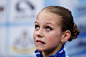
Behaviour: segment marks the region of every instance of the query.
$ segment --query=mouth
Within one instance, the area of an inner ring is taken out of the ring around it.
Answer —
[[[40,40],[35,41],[39,44],[44,44],[46,43]]]

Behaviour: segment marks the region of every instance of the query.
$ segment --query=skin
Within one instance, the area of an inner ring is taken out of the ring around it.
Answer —
[[[34,39],[34,42],[37,48],[37,50],[42,51],[42,53],[43,57],[47,57],[51,55],[55,55],[57,51],[58,51],[62,48],[63,44],[62,42],[65,42],[69,39],[64,37],[68,37],[66,36],[70,34],[67,33],[71,31],[63,32],[62,33],[60,25],[61,17],[60,15],[57,15],[46,10],[44,10],[40,12],[37,17],[35,24],[35,30],[33,35]]]

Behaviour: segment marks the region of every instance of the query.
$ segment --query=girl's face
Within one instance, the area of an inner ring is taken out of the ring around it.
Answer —
[[[59,47],[61,43],[62,34],[60,26],[59,22],[60,23],[61,16],[55,14],[47,11],[48,10],[44,10],[40,13],[39,14],[37,17],[35,24],[35,30],[33,35],[34,39],[34,42],[36,46],[39,51],[44,51],[48,50]]]

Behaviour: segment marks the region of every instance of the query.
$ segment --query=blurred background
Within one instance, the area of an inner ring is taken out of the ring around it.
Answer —
[[[33,41],[33,35],[34,27],[34,23],[36,19],[36,17],[40,10],[44,8],[44,7],[51,6],[62,6],[67,8],[72,11],[73,17],[74,15],[74,20],[78,27],[80,31],[80,34],[77,39],[73,40],[72,42],[68,42],[65,44],[65,48],[67,55],[69,55],[71,57],[86,57],[86,0],[50,0],[52,1],[48,0],[35,0],[37,1],[31,0],[0,0],[0,57],[35,57],[35,56],[34,52],[36,48]]]

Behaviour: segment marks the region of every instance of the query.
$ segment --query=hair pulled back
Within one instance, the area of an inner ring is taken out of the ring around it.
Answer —
[[[62,19],[60,23],[62,31],[63,32],[67,31],[65,30],[70,30],[71,34],[71,36],[68,41],[73,41],[71,40],[77,38],[77,35],[79,35],[79,31],[76,24],[74,23],[72,13],[71,15],[71,11],[63,7],[59,6],[50,6],[43,9],[44,11],[45,9],[52,13],[54,13],[58,15],[59,14],[62,18],[60,19]]]

